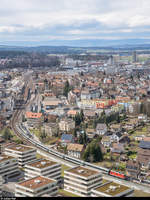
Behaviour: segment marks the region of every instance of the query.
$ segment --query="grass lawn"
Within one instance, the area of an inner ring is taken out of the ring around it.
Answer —
[[[81,196],[76,195],[62,189],[59,189],[59,193],[65,196],[70,197],[79,197]]]
[[[135,190],[134,193],[134,197],[150,197],[150,193],[146,193],[141,190]]]
[[[61,167],[61,176],[64,177],[64,170],[70,169],[71,168],[67,166],[62,164]]]
[[[59,138],[57,137],[48,137],[47,135],[46,139],[43,140],[43,143],[49,145],[50,145],[57,142]],[[31,133],[33,133],[36,137],[40,138],[41,130],[39,129],[30,129]]]
[[[30,129],[31,133],[35,134],[35,137],[36,135],[39,139],[40,135],[40,130],[38,129]]]
[[[44,144],[50,145],[57,142],[59,139],[58,137],[52,137],[54,138],[49,138],[48,142],[47,142]]]
[[[102,167],[107,167],[108,168],[112,167],[113,163],[113,161],[101,161],[103,162],[91,163],[97,165],[98,165]]]

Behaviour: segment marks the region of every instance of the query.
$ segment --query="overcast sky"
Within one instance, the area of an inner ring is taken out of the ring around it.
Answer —
[[[150,0],[123,0],[125,1],[117,0],[0,0],[0,42],[9,41],[45,41],[53,39],[65,40],[80,39],[116,39],[139,38],[150,39]]]

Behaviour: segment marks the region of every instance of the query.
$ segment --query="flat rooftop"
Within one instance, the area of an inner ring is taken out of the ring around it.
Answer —
[[[49,161],[51,160],[42,159],[28,164],[27,165],[29,166],[41,169],[44,168],[58,164],[57,162]]]
[[[80,166],[78,167],[76,167],[71,169],[65,170],[68,172],[78,175],[85,177],[89,177],[93,175],[99,174],[100,172],[93,170],[91,170],[91,169]]]
[[[126,191],[130,189],[132,189],[128,187],[123,185],[118,184],[114,182],[109,182],[107,183],[103,184],[105,185],[99,186],[100,187],[93,189],[96,191],[103,193],[107,195],[114,196]]]
[[[49,184],[56,181],[53,180],[42,176],[37,176],[39,177],[35,177],[31,179],[18,183],[17,184],[24,187],[31,189],[35,189],[40,188],[45,185]]]
[[[17,145],[15,146],[6,148],[8,149],[20,152],[24,152],[35,149],[33,148],[28,146],[22,145]]]
[[[0,155],[0,164],[8,160],[14,159],[15,158],[10,156],[4,155]]]

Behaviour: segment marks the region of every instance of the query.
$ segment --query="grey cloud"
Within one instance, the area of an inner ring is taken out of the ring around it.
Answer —
[[[53,38],[68,38],[70,39],[76,37],[80,38],[89,37],[93,38],[102,37],[116,37],[121,38],[132,37],[147,37],[150,31],[150,0],[134,0],[130,1],[128,0],[124,1],[116,0],[57,0],[11,0],[11,4],[9,0],[1,0],[0,11],[0,32],[1,40],[11,39],[16,38],[21,38],[34,39],[39,38],[43,40],[50,37]]]

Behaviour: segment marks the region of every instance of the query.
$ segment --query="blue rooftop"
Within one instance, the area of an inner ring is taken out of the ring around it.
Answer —
[[[150,142],[148,141],[140,141],[139,146],[141,148],[146,149],[150,149]]]
[[[64,134],[61,136],[61,140],[63,140],[72,141],[73,137],[73,135],[69,134]]]

